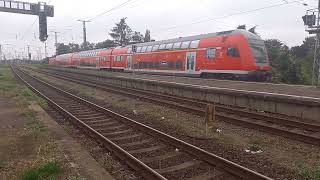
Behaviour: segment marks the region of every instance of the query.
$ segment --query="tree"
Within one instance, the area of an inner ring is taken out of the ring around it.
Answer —
[[[125,23],[126,18],[122,18],[119,23],[116,23],[116,26],[110,31],[112,32],[108,34],[114,39],[114,42],[118,45],[123,46],[128,45],[131,39],[131,35],[132,31],[130,27],[128,26],[126,22]]]
[[[67,46],[69,46],[71,51],[74,52],[79,52],[80,50],[80,45],[75,43],[69,43],[69,45]]]
[[[109,48],[117,46],[115,45],[117,44],[113,41],[109,39],[106,40],[102,42],[97,43],[95,47],[96,49]]]
[[[144,40],[144,42],[150,42],[151,40],[150,30],[147,29],[145,33]]]
[[[82,51],[91,50],[95,49],[95,44],[94,43],[86,42],[86,44],[81,44],[80,49]]]
[[[70,53],[72,52],[70,48],[70,46],[66,45],[63,43],[58,43],[57,46],[57,55],[65,54]]]
[[[142,34],[139,32],[135,31],[132,36],[131,38],[133,43],[139,43],[144,42],[144,38]]]
[[[307,57],[311,50],[313,54],[315,42],[315,37],[307,37],[303,43],[302,45],[293,47],[291,48],[292,54],[296,56],[297,58],[301,58],[302,59]]]

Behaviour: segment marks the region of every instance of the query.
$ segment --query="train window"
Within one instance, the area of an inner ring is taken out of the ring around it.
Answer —
[[[123,60],[123,56],[119,56],[119,61],[122,61]]]
[[[152,51],[157,51],[159,49],[159,45],[154,45],[152,49]]]
[[[192,41],[190,45],[190,48],[198,48],[200,40],[194,40],[196,41]]]
[[[142,47],[141,52],[142,53],[146,52],[147,46],[143,46],[145,47]]]
[[[184,49],[190,48],[189,47],[190,41],[185,41],[187,42],[182,42],[181,48]]]
[[[143,62],[142,68],[148,68],[148,62]]]
[[[173,45],[173,43],[169,43],[171,44],[167,44],[165,49],[172,49]]]
[[[174,61],[170,61],[168,64],[168,68],[174,68]]]
[[[178,43],[174,43],[173,48],[174,49],[179,49],[181,45],[181,42],[176,42]]]
[[[229,47],[227,50],[227,55],[233,57],[240,57],[240,54],[237,48],[235,47]]]
[[[146,53],[147,52],[151,52],[153,47],[154,46],[148,46],[147,49]]]
[[[216,58],[216,48],[207,48],[206,57],[210,59]]]
[[[176,69],[182,69],[182,61],[178,60],[176,63]]]
[[[160,62],[156,61],[154,64],[155,69],[156,68],[159,68],[160,66]]]
[[[128,54],[132,53],[132,48],[128,48],[127,53]]]
[[[159,50],[161,50],[165,49],[166,45],[167,44],[162,44],[159,46]]]
[[[149,62],[149,68],[154,68],[154,63],[153,62]]]
[[[140,52],[142,47],[138,47],[137,49],[137,53],[139,53]]]
[[[162,61],[161,64],[162,65],[167,65],[167,62],[166,61]]]

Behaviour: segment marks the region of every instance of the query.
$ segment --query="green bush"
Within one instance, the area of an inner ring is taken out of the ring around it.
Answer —
[[[60,174],[61,170],[58,162],[56,161],[52,162],[45,164],[38,167],[31,168],[27,170],[22,173],[21,178],[23,180],[31,180],[50,179],[56,179],[56,177]]]

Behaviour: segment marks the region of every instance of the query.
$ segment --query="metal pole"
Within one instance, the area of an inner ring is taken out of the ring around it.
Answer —
[[[316,53],[317,57],[316,64],[317,68],[316,71],[318,71],[317,74],[318,78],[317,76],[317,81],[316,86],[319,87],[320,85],[320,61],[319,50],[317,50],[317,55]],[[319,28],[320,22],[319,23],[320,17],[320,0],[318,2],[318,13],[317,28],[317,49],[319,48],[320,34],[319,29],[320,31],[320,26]]]
[[[320,22],[319,23],[320,17],[320,0],[318,2],[318,14],[317,19],[316,34],[315,45],[314,54],[313,71],[312,82],[312,86],[314,86],[319,87],[320,77],[320,61],[319,50],[320,32],[320,26],[319,28]]]
[[[30,61],[31,60],[30,51],[30,46],[29,45],[27,46],[28,50],[28,60]]]
[[[77,20],[83,23],[83,45],[86,50],[87,46],[87,42],[86,29],[86,24],[87,22],[91,22],[92,21],[81,20]]]
[[[47,58],[47,43],[45,41],[44,46],[45,44],[45,58]]]
[[[55,44],[56,50],[56,54],[57,56],[58,48],[58,43],[57,36],[58,32],[54,32],[55,34]]]
[[[83,21],[83,42],[85,45],[87,41],[86,38],[86,21]]]
[[[2,61],[2,46],[0,44],[0,61]]]
[[[55,55],[57,55],[58,51],[58,33],[60,32],[53,31],[51,32],[54,32],[55,36]]]

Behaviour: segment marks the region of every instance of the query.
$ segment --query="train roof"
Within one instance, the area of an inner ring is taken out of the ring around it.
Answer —
[[[241,34],[248,38],[248,39],[252,39],[261,40],[261,38],[257,35],[245,30],[239,29],[235,29],[237,30],[232,30],[220,32],[204,34],[192,36],[185,37],[181,37],[167,40],[163,40],[151,42],[142,43],[134,44],[135,45],[139,47],[144,46],[150,46],[164,44],[179,42],[189,41],[198,40],[205,38],[215,37],[220,36],[236,34]],[[94,56],[98,54],[99,52],[113,49],[118,50],[116,49],[127,48],[131,48],[133,44],[124,47],[119,46],[117,47],[98,49],[90,50],[86,51],[82,51],[73,53],[65,54],[57,56],[57,58],[67,58],[71,55],[75,55],[76,57],[89,56]]]
[[[205,38],[215,37],[220,36],[236,34],[241,34],[250,39],[261,39],[259,36],[248,31],[239,29],[237,29],[235,30],[225,31],[221,32],[211,33],[198,35],[185,37],[176,38],[167,40],[163,40],[159,41],[150,42],[135,44],[136,45],[139,47],[142,46],[149,46],[162,44],[166,44],[171,43],[188,41],[199,40]],[[133,45],[127,45],[128,48],[132,46]]]

